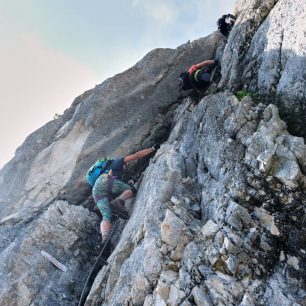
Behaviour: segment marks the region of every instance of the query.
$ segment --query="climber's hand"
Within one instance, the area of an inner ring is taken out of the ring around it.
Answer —
[[[196,70],[197,70],[197,65],[192,65],[188,70],[188,71],[190,74]]]
[[[154,151],[153,152],[157,151],[160,147],[160,145],[161,144],[157,143],[155,144],[150,148]]]

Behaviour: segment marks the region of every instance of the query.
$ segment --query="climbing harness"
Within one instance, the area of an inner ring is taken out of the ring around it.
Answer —
[[[78,306],[82,306],[84,305],[92,285],[96,276],[103,266],[108,264],[106,260],[108,260],[107,259],[104,253],[108,250],[110,245],[111,237],[118,225],[119,221],[119,219],[117,218],[108,238],[106,242],[104,243],[102,248],[91,270],[90,271],[83,288],[81,296],[79,300]]]
[[[110,202],[111,199],[110,198],[112,192],[113,186],[114,180],[115,182],[116,177],[112,175],[112,170],[110,170],[110,171],[107,175],[107,193],[103,193],[98,195],[93,195],[94,199],[96,203],[104,198],[108,198]]]

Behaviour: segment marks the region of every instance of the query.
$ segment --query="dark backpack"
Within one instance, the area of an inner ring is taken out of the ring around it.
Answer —
[[[211,72],[211,68],[207,66],[201,68],[196,70],[193,75],[194,80],[197,82],[201,83],[205,84],[204,83],[209,85],[210,83]]]
[[[101,174],[110,172],[109,171],[109,169],[107,169],[111,164],[113,160],[114,159],[103,158],[96,161],[95,164],[92,165],[87,172],[86,177],[86,179],[91,186],[93,187],[97,179]]]
[[[207,66],[204,66],[192,72],[189,77],[189,81],[192,87],[192,88],[203,91],[207,89],[210,86],[211,82],[211,74],[213,69],[215,65],[211,65]]]
[[[189,77],[189,73],[185,71],[186,72],[181,73],[179,77],[179,86],[180,90],[188,90],[193,88],[190,82]]]

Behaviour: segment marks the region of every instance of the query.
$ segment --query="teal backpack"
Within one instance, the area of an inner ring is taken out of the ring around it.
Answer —
[[[111,164],[113,160],[113,159],[106,158],[102,158],[102,159],[97,160],[90,168],[87,172],[86,177],[86,179],[91,186],[93,187],[97,179],[101,174],[110,172],[109,171],[109,169],[107,169]]]

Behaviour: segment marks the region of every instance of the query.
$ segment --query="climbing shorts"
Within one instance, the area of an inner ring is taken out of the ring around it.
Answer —
[[[108,174],[101,174],[96,181],[92,190],[92,194],[98,207],[100,210],[104,220],[110,222],[112,217],[112,213],[110,208],[109,201],[110,196],[118,196],[126,190],[132,190],[132,187],[125,183],[119,180],[114,177],[109,177]],[[109,180],[111,180],[112,184],[109,183]]]

